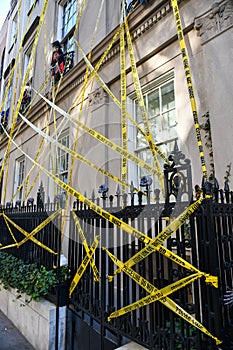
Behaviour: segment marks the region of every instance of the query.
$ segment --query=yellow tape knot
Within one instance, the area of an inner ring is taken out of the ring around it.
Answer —
[[[205,198],[206,199],[210,199],[214,197],[211,195],[207,195],[206,193]]]
[[[216,288],[218,288],[218,278],[217,276],[205,275],[206,281],[205,279],[206,284],[207,284]]]
[[[112,282],[114,277],[115,276],[108,276],[108,282]]]

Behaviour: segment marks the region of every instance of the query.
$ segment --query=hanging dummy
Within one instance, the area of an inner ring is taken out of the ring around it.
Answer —
[[[54,76],[56,82],[57,81],[60,79],[61,74],[65,73],[64,72],[65,64],[65,60],[64,55],[62,50],[61,45],[59,41],[56,41],[52,43],[53,50],[51,64],[51,75]]]

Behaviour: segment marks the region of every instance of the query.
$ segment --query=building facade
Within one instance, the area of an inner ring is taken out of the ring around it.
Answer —
[[[125,31],[123,47],[118,33],[124,12],[120,1],[86,1],[76,0],[22,1],[12,0],[10,10],[1,30],[0,55],[1,63],[0,91],[1,105],[1,121],[8,135],[1,129],[0,157],[2,166],[1,179],[1,204],[27,203],[28,199],[36,199],[38,188],[43,187],[45,203],[61,197],[65,198],[67,193],[54,178],[48,175],[43,169],[91,199],[93,189],[97,194],[100,184],[106,184],[109,189],[108,194],[114,194],[118,185],[114,178],[122,179],[122,156],[104,142],[100,142],[100,135],[123,147],[153,167],[153,157],[144,136],[139,129],[145,130],[143,115],[139,105],[137,92],[141,90],[148,117],[148,123],[153,140],[167,158],[176,145],[191,160],[193,172],[193,183],[201,184],[203,176],[186,78],[171,3],[163,0],[126,2],[127,21],[134,51],[130,50]],[[233,157],[231,139],[233,130],[231,89],[233,74],[232,64],[233,0],[213,1],[184,0],[179,2],[180,13],[189,60],[203,144],[208,176],[218,179],[220,187],[224,187],[224,177],[232,178],[230,170]],[[126,153],[127,184],[132,182],[136,188],[140,188],[140,180],[144,175],[152,177],[152,191],[160,186],[159,178],[130,159]],[[126,118],[125,127],[128,139],[122,140],[122,79],[126,81],[126,110],[130,118]],[[21,115],[25,116],[32,124],[51,138],[46,138],[22,119]],[[78,159],[68,153],[66,147],[78,154]],[[68,202],[70,209],[75,198],[69,195]],[[135,87],[135,75],[139,78],[140,88]],[[158,162],[163,170],[164,160],[158,156]],[[125,50],[125,68],[121,58]],[[138,73],[132,74],[134,63]],[[59,53],[60,63],[53,55]],[[41,95],[49,100],[49,105]],[[115,178],[110,177],[105,174],[112,174]]]

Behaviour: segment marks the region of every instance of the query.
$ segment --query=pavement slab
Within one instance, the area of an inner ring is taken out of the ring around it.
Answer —
[[[0,350],[35,350],[32,346],[7,317],[0,311]]]

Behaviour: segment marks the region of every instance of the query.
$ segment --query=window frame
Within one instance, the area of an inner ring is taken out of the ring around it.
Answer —
[[[11,86],[10,84],[6,99],[4,107],[5,111],[9,113],[8,114],[11,114],[8,112],[10,112],[12,102],[13,90],[13,85],[11,82]],[[6,82],[5,87],[5,91],[8,84],[8,82]]]
[[[69,169],[69,153],[64,151],[58,145],[56,148],[56,159],[55,172],[57,177],[61,180],[66,183],[68,183]],[[63,144],[64,145],[69,148],[70,139],[69,132],[67,131],[59,136],[58,141],[58,142]],[[66,193],[61,186],[57,185],[56,190],[56,194],[62,194],[63,200],[65,200]],[[65,169],[62,170],[61,167],[62,161],[59,161],[64,158],[65,156]],[[66,143],[61,142],[65,139],[66,139]],[[66,176],[66,181],[64,181],[64,180]]]
[[[14,186],[14,191],[13,196],[23,182],[25,178],[25,169],[26,163],[24,155],[23,157],[20,157],[15,160],[15,167]],[[24,187],[23,185],[16,197],[17,200],[21,200],[23,199]],[[21,165],[23,166],[23,170],[22,172]]]
[[[177,127],[178,123],[177,117],[176,94],[175,78],[174,69],[168,72],[155,79],[141,88],[143,96],[147,96],[154,91],[158,89],[161,91],[162,87],[169,83],[169,82],[173,81],[174,101],[174,106],[170,110],[174,110],[176,121],[175,125],[176,131],[176,135],[173,137],[160,140],[157,139],[156,146],[160,147],[163,152],[167,157],[173,149],[175,143],[178,139]],[[147,159],[146,154],[149,150],[151,156],[151,152],[147,142],[145,142],[145,146],[137,146],[137,138],[138,132],[135,126],[132,126],[132,124],[129,124],[131,137],[134,141],[134,146],[131,145],[131,149],[139,157],[145,160]],[[143,173],[136,164],[129,163],[129,175],[133,175],[132,179],[137,187],[141,177],[145,175],[152,177],[152,175],[147,173]],[[131,100],[132,109],[131,113],[136,121],[135,105],[137,99],[136,92],[134,92],[127,97]],[[157,115],[161,116],[167,112],[161,110],[162,102],[161,98],[159,104],[160,107],[159,114],[150,118],[151,122],[155,119]],[[152,188],[158,188],[158,183],[157,179],[153,178]],[[169,143],[171,146],[167,153],[162,149],[165,147],[169,147]],[[159,161],[163,164],[158,156]],[[161,96],[160,92],[159,94],[160,98]],[[163,168],[161,166],[161,171]],[[143,121],[140,123],[143,124]],[[163,134],[163,131],[160,133]],[[147,101],[146,106],[147,108]],[[144,129],[144,127],[141,128]]]
[[[26,73],[27,67],[28,65],[30,60],[32,48],[32,45],[31,45],[24,51],[24,55],[23,72],[23,73],[24,78]],[[32,86],[33,79],[34,73],[34,66],[33,64],[29,73],[27,84],[27,85]]]
[[[62,40],[63,40],[71,33],[73,28],[75,27],[76,19],[78,4],[78,0],[66,0],[62,6],[62,25],[61,32]],[[71,14],[71,15],[70,19],[68,14],[68,20],[64,24],[66,14],[68,11],[66,13],[66,7],[70,2],[71,4],[71,5],[68,9],[68,10],[73,8],[73,10]],[[74,10],[73,6],[74,7],[76,8]]]
[[[17,34],[18,28],[17,30],[18,22],[18,13],[16,13],[12,21],[10,37],[10,51],[15,44],[17,40]]]

